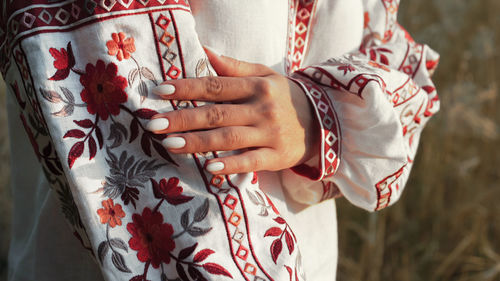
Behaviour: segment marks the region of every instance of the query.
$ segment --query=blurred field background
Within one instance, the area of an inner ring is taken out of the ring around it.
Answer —
[[[401,200],[394,206],[378,213],[370,214],[350,206],[345,200],[338,200],[340,257],[338,281],[432,281],[436,280],[475,281],[500,280],[500,148],[499,127],[500,121],[499,103],[500,63],[500,0],[403,0],[400,9],[400,22],[420,42],[425,42],[441,54],[441,61],[435,79],[442,103],[442,109],[426,128],[411,179]],[[0,95],[0,280],[5,280],[10,211],[9,192],[8,142],[6,132],[5,93],[2,85]]]

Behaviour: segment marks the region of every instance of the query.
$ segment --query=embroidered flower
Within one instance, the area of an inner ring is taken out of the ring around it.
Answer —
[[[175,177],[171,177],[168,181],[166,179],[162,179],[159,183],[152,179],[151,180],[153,188],[154,196],[159,199],[165,199],[169,203],[173,205],[177,205],[188,202],[194,198],[189,196],[182,195],[183,189],[179,184],[179,179]]]
[[[71,42],[69,42],[66,49],[62,48],[59,51],[55,48],[50,48],[49,51],[52,57],[55,59],[53,63],[54,66],[57,70],[55,74],[49,79],[56,81],[66,79],[69,75],[70,71],[75,65],[75,60],[71,46]]]
[[[137,251],[137,256],[140,262],[151,262],[151,264],[154,268],[158,268],[161,263],[170,263],[170,253],[175,247],[175,241],[172,239],[173,229],[172,225],[163,222],[163,217],[161,213],[157,212],[153,212],[148,208],[144,208],[142,215],[134,214],[132,218],[133,221],[127,225],[127,230],[132,234],[132,238],[129,241],[130,248]]]
[[[112,40],[107,41],[106,45],[108,48],[108,54],[114,56],[115,54],[117,58],[120,62],[124,59],[128,59],[132,56],[130,54],[136,51],[133,37],[127,38],[123,31],[118,33],[112,33]]]
[[[98,209],[97,212],[100,217],[102,225],[103,224],[109,224],[109,226],[113,228],[117,225],[121,225],[122,223],[121,218],[125,217],[125,213],[122,209],[122,207],[119,203],[115,205],[112,199],[110,199],[102,201],[102,206],[105,208]]]
[[[84,88],[81,93],[81,97],[84,102],[87,103],[87,109],[90,114],[98,114],[103,120],[107,120],[109,114],[118,115],[120,111],[120,104],[127,101],[127,95],[124,90],[127,85],[127,80],[121,76],[117,76],[117,66],[113,63],[111,63],[106,66],[102,60],[98,60],[95,66],[89,63],[86,67],[86,73],[81,75],[80,81]]]

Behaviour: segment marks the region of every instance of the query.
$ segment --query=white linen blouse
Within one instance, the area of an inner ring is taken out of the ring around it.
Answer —
[[[224,0],[168,0],[89,0],[47,1],[37,0],[26,4],[3,1],[0,63],[8,90],[9,133],[11,138],[13,207],[12,238],[9,256],[9,281],[38,280],[335,280],[337,261],[337,231],[335,198],[342,195],[358,207],[374,212],[392,204],[400,197],[409,175],[422,129],[427,121],[440,107],[431,77],[439,58],[431,49],[414,41],[396,21],[399,0],[241,0],[237,2]],[[200,45],[209,46],[224,55],[246,61],[264,64],[289,77],[301,86],[314,107],[322,141],[316,157],[307,163],[284,171],[214,177],[203,171],[203,161],[218,155],[208,154],[175,156],[160,148],[159,141],[141,129],[152,113],[196,106],[197,102],[181,101],[170,104],[148,95],[148,89],[163,80],[214,75]],[[105,102],[95,97],[100,93],[111,98]]]

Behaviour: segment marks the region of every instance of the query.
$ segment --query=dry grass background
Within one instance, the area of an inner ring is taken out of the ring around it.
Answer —
[[[497,47],[500,41],[500,1],[493,0],[403,0],[400,9],[400,21],[418,41],[425,42],[442,54],[441,63],[435,78],[442,102],[442,110],[426,128],[411,179],[401,200],[394,206],[381,212],[370,214],[350,206],[345,200],[338,200],[339,223],[340,255],[338,279],[344,281],[427,281],[442,280],[465,281],[487,281],[500,280],[500,164],[499,111],[500,53]],[[6,257],[8,242],[10,210],[8,184],[9,178],[8,157],[3,88],[0,92],[0,281],[5,278]]]

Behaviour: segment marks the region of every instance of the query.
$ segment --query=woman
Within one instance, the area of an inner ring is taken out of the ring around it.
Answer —
[[[399,2],[394,0],[323,1],[240,1],[237,6],[226,1],[163,1],[81,1],[38,1],[31,3],[3,3],[3,29],[10,31],[2,39],[2,69],[10,94],[9,112],[13,154],[14,214],[9,280],[99,280],[101,272],[105,280],[334,280],[337,260],[336,216],[333,198],[341,194],[355,205],[373,212],[394,203],[401,194],[410,171],[423,126],[440,106],[430,77],[437,63],[437,55],[427,47],[416,43],[395,21]],[[89,260],[63,227],[57,197],[68,221],[98,263]],[[26,132],[42,166],[31,163],[32,156],[27,155]]]

